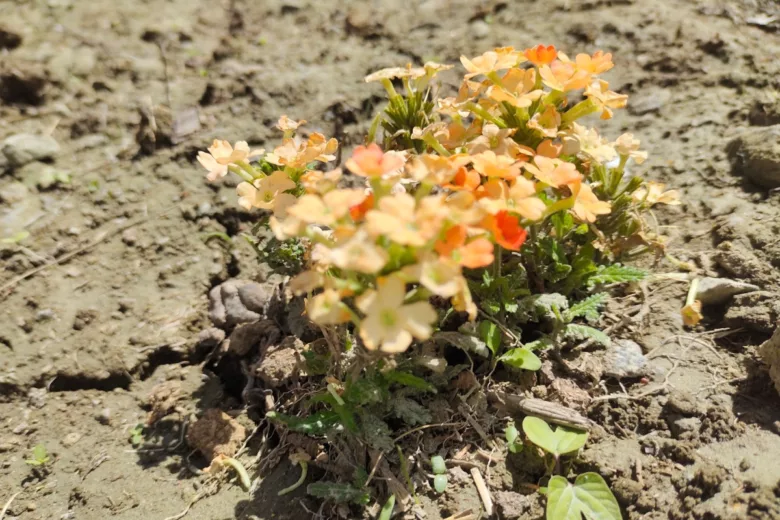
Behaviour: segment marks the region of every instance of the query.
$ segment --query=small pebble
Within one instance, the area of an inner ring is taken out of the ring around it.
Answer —
[[[35,317],[36,321],[42,322],[43,321],[48,321],[54,319],[55,315],[54,311],[51,309],[42,309],[37,312]]]
[[[65,447],[69,447],[73,445],[78,442],[82,438],[81,434],[76,432],[68,433],[63,439],[61,444]]]
[[[111,412],[109,408],[104,408],[97,417],[98,422],[99,422],[104,425],[109,425],[111,421]]]

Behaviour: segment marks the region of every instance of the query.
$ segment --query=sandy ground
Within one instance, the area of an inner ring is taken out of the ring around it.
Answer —
[[[362,84],[363,75],[382,67],[429,60],[457,63],[460,54],[475,55],[496,46],[552,43],[570,53],[603,49],[616,55],[610,85],[631,96],[629,108],[604,129],[613,136],[631,130],[651,153],[640,172],[682,190],[685,204],[656,214],[674,258],[695,263],[705,272],[757,284],[763,292],[705,309],[706,320],[696,331],[683,331],[679,310],[688,286],[669,280],[652,283],[641,302],[646,312],[620,335],[640,342],[652,364],[651,383],[667,383],[661,391],[636,400],[607,400],[588,407],[588,414],[604,428],[583,455],[580,467],[597,470],[609,480],[628,519],[780,519],[780,402],[755,352],[777,324],[780,281],[780,193],[735,175],[726,147],[739,133],[780,124],[780,11],[774,2],[593,0],[507,1],[427,0],[350,1],[310,0],[206,2],[201,0],[91,1],[0,1],[0,140],[19,134],[50,135],[60,146],[47,160],[7,166],[0,176],[0,239],[28,231],[29,238],[0,246],[0,504],[17,494],[5,518],[35,519],[164,518],[180,513],[199,491],[204,479],[192,470],[203,465],[182,440],[181,427],[191,415],[213,405],[232,412],[249,428],[253,428],[228,380],[201,368],[206,352],[197,342],[198,331],[208,327],[207,290],[228,278],[266,279],[249,246],[239,239],[229,248],[208,233],[236,234],[250,225],[252,216],[236,209],[232,186],[209,186],[193,156],[216,137],[272,147],[279,134],[272,128],[280,113],[310,121],[310,129],[339,137],[347,149],[358,142],[381,103],[380,87]],[[282,502],[275,493],[298,477],[284,461],[251,496],[232,484],[195,503],[188,518],[310,518],[300,493]],[[488,482],[497,495],[501,518],[539,518],[540,503],[516,493],[522,462],[509,460],[493,472]],[[162,381],[179,381],[186,399],[135,449],[130,443],[131,430],[146,419],[146,395]],[[453,475],[453,489],[437,502],[424,498],[429,518],[479,503],[470,480]],[[52,460],[42,472],[24,462],[37,444],[44,444]],[[652,266],[657,274],[678,270],[667,260]],[[618,300],[610,310],[615,316],[627,308]]]

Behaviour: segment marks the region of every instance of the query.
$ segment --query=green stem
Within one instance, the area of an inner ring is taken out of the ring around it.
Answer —
[[[598,105],[592,99],[587,99],[580,102],[575,105],[561,116],[561,120],[562,126],[568,125],[578,119],[599,111]]]
[[[345,402],[342,398],[338,393],[332,383],[329,383],[326,388],[338,405],[343,406],[345,406]]]
[[[424,142],[442,156],[444,157],[448,157],[452,154],[447,150],[445,149],[441,143],[430,134],[424,134],[423,139]]]
[[[229,466],[233,468],[237,472],[240,481],[243,487],[248,491],[251,487],[251,480],[246,470],[242,464],[237,460],[233,458],[224,458],[221,462],[221,464]]]
[[[382,79],[381,82],[391,100],[397,97],[400,97],[396,90],[394,88],[390,79]]]
[[[697,293],[700,280],[699,278],[695,278],[691,283],[686,299],[686,306],[692,305],[696,300]]]
[[[253,176],[238,166],[232,164],[228,166],[228,170],[237,175],[247,182],[252,183],[255,179]]]
[[[486,110],[473,102],[469,102],[463,107],[485,120],[491,122],[500,128],[507,128],[507,124],[503,121],[495,116],[491,114]]]
[[[306,479],[307,475],[308,464],[304,461],[300,461],[299,464],[301,467],[301,474],[299,478],[295,483],[288,487],[283,489],[278,492],[278,496],[282,496],[287,494],[295,490],[301,486]]]

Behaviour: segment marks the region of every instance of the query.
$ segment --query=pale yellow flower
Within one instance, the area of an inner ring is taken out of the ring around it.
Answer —
[[[609,90],[609,83],[603,80],[599,80],[586,88],[584,95],[594,102],[602,110],[601,119],[610,119],[613,113],[612,109],[625,107],[627,103],[628,97]]]
[[[272,153],[267,154],[265,158],[268,162],[281,166],[288,166],[294,168],[302,168],[312,162],[327,162],[335,159],[335,153],[338,148],[338,144],[337,140],[332,138],[328,140],[321,134],[316,132],[311,134],[307,140],[304,140],[298,136],[285,138],[281,146],[277,147]]]
[[[440,257],[437,255],[427,255],[418,263],[404,268],[403,273],[409,277],[411,281],[418,282],[434,294],[446,298],[450,298],[459,292],[460,288],[461,269],[459,264],[446,257]]]
[[[269,220],[269,227],[278,240],[286,240],[295,237],[299,237],[304,235],[306,230],[306,223],[305,223],[298,219],[288,216],[281,218],[274,215]]]
[[[403,167],[405,160],[402,154],[395,152],[383,152],[376,143],[372,143],[368,146],[360,146],[356,147],[351,158],[347,160],[346,167],[354,174],[365,177],[378,177],[393,173]]]
[[[496,124],[488,123],[483,125],[482,130],[480,135],[468,142],[467,147],[467,151],[472,155],[476,155],[488,150],[492,151],[497,155],[503,155],[515,158],[522,154],[529,156],[533,156],[533,150],[519,144],[510,137],[515,133],[516,129],[500,129]]]
[[[296,184],[284,172],[276,171],[269,176],[255,180],[252,184],[245,182],[240,183],[237,187],[237,193],[239,197],[238,204],[245,209],[250,209],[254,207],[262,209],[276,209],[279,200],[283,201],[280,207],[285,207],[290,204],[290,199],[295,200],[295,196],[283,192],[294,188]]]
[[[228,166],[238,162],[245,161],[251,157],[262,155],[264,150],[255,150],[251,151],[246,141],[237,141],[234,148],[229,142],[224,140],[214,140],[212,144],[208,149],[208,153],[202,151],[198,153],[197,161],[209,172],[207,178],[210,182],[223,177],[228,173]]]
[[[298,295],[309,293],[322,286],[324,282],[325,278],[323,274],[317,271],[312,270],[308,270],[300,273],[291,279],[288,285],[288,287],[293,294]]]
[[[362,231],[358,231],[343,243],[341,243],[335,248],[331,249],[327,259],[334,265],[342,269],[356,271],[368,274],[374,274],[380,271],[385,265],[389,259],[388,253],[382,248],[376,245],[371,237]]]
[[[393,354],[403,352],[409,347],[414,338],[421,340],[428,339],[432,333],[431,325],[437,318],[437,313],[427,301],[404,304],[406,293],[404,282],[395,277],[389,277],[381,282],[377,290],[369,290],[358,298],[357,305],[366,316],[360,324],[359,333],[364,344],[368,350],[378,350]]]
[[[557,137],[558,129],[561,123],[561,117],[554,105],[548,105],[546,109],[542,112],[538,112],[528,121],[527,126],[535,130],[546,137],[553,138]]]
[[[414,158],[411,162],[406,164],[406,171],[410,177],[416,181],[437,185],[443,185],[447,183],[455,177],[461,167],[470,162],[470,158],[464,154],[451,155],[447,157],[431,154],[422,154]]]
[[[535,156],[533,164],[529,163],[524,164],[525,169],[540,181],[551,186],[558,187],[580,181],[583,177],[576,169],[574,164],[557,159],[553,159],[539,155]]]
[[[339,292],[334,289],[327,289],[306,301],[306,311],[310,319],[316,323],[322,325],[332,325],[349,322],[351,315],[346,306],[341,300]]]
[[[284,134],[295,132],[297,128],[306,123],[305,120],[296,121],[292,120],[286,115],[282,115],[279,119],[277,124],[277,128],[286,133]]]
[[[400,244],[415,246],[423,246],[426,241],[416,221],[416,202],[414,197],[404,192],[384,197],[379,200],[377,209],[372,209],[366,213],[366,230],[373,236],[383,235]]]
[[[336,188],[338,183],[342,176],[342,172],[341,168],[336,168],[327,172],[323,172],[318,170],[308,170],[301,176],[300,181],[307,193],[316,193],[323,194]]]
[[[578,218],[586,222],[595,222],[598,215],[610,214],[611,210],[611,203],[604,201],[600,201],[593,192],[589,185],[581,182],[572,185],[572,191],[576,199],[575,203],[572,210]]]
[[[575,122],[573,122],[567,131],[567,135],[563,138],[564,148],[564,153],[568,155],[575,155],[581,153],[588,156],[601,164],[607,163],[614,159],[617,154],[615,148],[602,138],[595,129],[590,129]]]
[[[470,59],[462,55],[460,60],[467,72],[464,76],[465,79],[469,79],[475,76],[482,74],[486,75],[500,70],[513,68],[520,63],[526,61],[521,52],[515,50],[511,47],[505,47],[486,52],[480,56]]]
[[[585,88],[591,81],[591,74],[584,70],[579,70],[576,65],[570,62],[556,60],[548,65],[542,65],[538,70],[544,84],[553,90],[564,92]],[[559,52],[559,57],[563,55]]]
[[[508,179],[512,179],[518,176],[522,165],[512,157],[504,155],[498,155],[491,150],[488,150],[471,157],[474,170],[487,177],[494,177]]]
[[[536,81],[536,71],[533,69],[511,69],[501,80],[500,85],[496,85],[489,87],[486,91],[486,96],[491,99],[498,102],[506,102],[518,108],[526,108],[530,106],[544,94],[544,91],[535,89]]]
[[[412,68],[410,64],[405,67],[393,67],[381,69],[375,72],[370,74],[364,78],[364,82],[373,82],[387,80],[409,78],[418,78],[426,75],[426,68],[418,67]]]
[[[651,206],[660,203],[670,205],[681,205],[679,192],[675,190],[664,191],[665,184],[652,181],[648,181],[646,185],[639,188],[632,194],[632,198],[638,202],[647,204]]]
[[[314,194],[306,194],[299,198],[296,204],[288,209],[288,213],[302,222],[327,226],[332,226],[349,214],[350,208],[362,202],[366,197],[365,191],[361,189],[336,189],[328,192],[321,196]]]
[[[616,139],[614,145],[616,152],[622,156],[626,156],[634,160],[637,164],[641,164],[646,160],[648,155],[646,151],[639,151],[640,142],[639,139],[635,139],[632,133],[624,133]]]

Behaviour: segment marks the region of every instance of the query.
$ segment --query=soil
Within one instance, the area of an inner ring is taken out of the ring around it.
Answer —
[[[209,320],[209,290],[233,277],[277,286],[241,237],[227,243],[213,233],[234,237],[251,226],[253,216],[236,208],[233,186],[208,184],[194,156],[216,137],[270,147],[279,136],[273,126],[280,113],[308,120],[310,129],[337,136],[347,149],[360,141],[381,101],[381,88],[362,83],[362,76],[379,68],[432,59],[451,63],[497,46],[552,43],[571,53],[601,49],[615,53],[616,68],[608,76],[613,89],[630,94],[630,107],[605,126],[608,136],[629,131],[640,137],[651,158],[636,171],[683,191],[683,205],[656,213],[672,258],[695,264],[702,275],[731,277],[762,289],[704,309],[705,320],[694,330],[684,330],[679,312],[688,285],[662,275],[611,304],[603,325],[621,323],[612,336],[637,341],[652,367],[646,379],[605,380],[592,387],[563,378],[551,395],[580,409],[597,424],[575,470],[600,472],[612,486],[627,519],[780,519],[780,401],[757,350],[777,326],[780,304],[780,192],[776,189],[778,142],[754,138],[762,128],[774,136],[780,120],[780,8],[772,1],[581,0],[518,1],[418,0],[145,1],[0,0],[0,141],[17,134],[53,137],[59,145],[22,167],[0,158],[0,239],[28,231],[28,238],[0,246],[0,505],[13,497],[4,518],[34,519],[167,518],[179,514],[198,496],[188,518],[295,519],[312,517],[318,505],[305,499],[303,488],[281,499],[276,492],[296,481],[300,471],[282,459],[251,495],[234,483],[213,490],[202,471],[209,462],[186,446],[186,430],[206,409],[222,409],[250,435],[256,424],[242,409],[241,368],[208,365],[222,339]],[[536,473],[518,454],[492,467],[486,479],[501,518],[541,518],[544,506],[527,486]],[[429,519],[481,506],[468,470],[450,470],[450,487],[443,498],[421,497]],[[277,351],[278,366],[257,368],[262,379],[297,373],[294,341]],[[32,447],[44,444],[51,460],[41,468],[26,464]],[[593,352],[568,354],[567,361],[584,371]],[[661,275],[679,271],[670,260],[661,259],[650,267]],[[312,332],[293,318],[286,324],[305,343]],[[133,431],[151,416],[158,420],[132,445]],[[633,399],[598,399],[606,393],[622,392],[620,383],[632,393]],[[756,161],[744,143],[757,143]],[[728,146],[749,130],[751,137]]]

